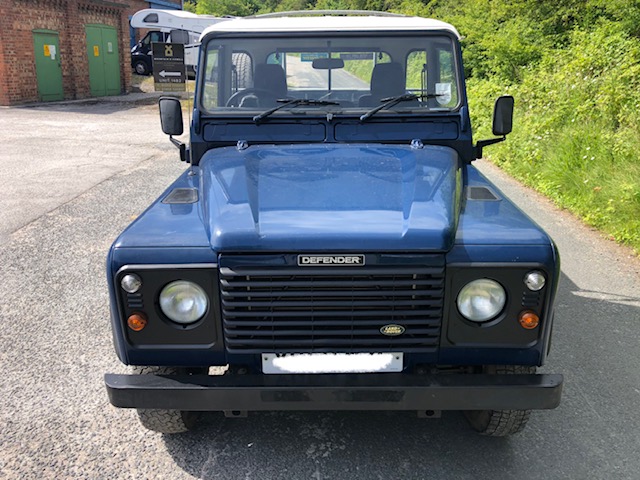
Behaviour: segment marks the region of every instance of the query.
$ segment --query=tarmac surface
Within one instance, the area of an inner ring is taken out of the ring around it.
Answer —
[[[613,244],[484,162],[476,163],[503,190],[554,237],[562,255],[562,281],[558,297],[552,355],[543,371],[565,374],[563,404],[556,410],[534,413],[526,431],[507,439],[484,438],[472,433],[458,412],[445,412],[439,420],[418,419],[413,413],[343,412],[257,413],[243,419],[226,419],[220,414],[206,414],[200,427],[187,434],[167,436],[146,431],[138,423],[134,412],[111,407],[102,382],[104,372],[125,372],[112,347],[104,263],[111,241],[187,167],[178,160],[177,151],[160,131],[157,108],[122,99],[109,102],[51,105],[26,108],[0,108],[0,233],[0,365],[0,479],[82,478],[323,479],[638,479],[640,470],[640,414],[640,261],[627,250]]]

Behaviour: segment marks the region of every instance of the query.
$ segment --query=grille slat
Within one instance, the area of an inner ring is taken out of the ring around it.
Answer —
[[[220,256],[220,286],[225,343],[227,350],[232,353],[276,353],[393,351],[400,349],[405,352],[435,352],[439,343],[444,291],[444,260],[443,256],[425,255],[416,260],[416,255],[410,258],[418,264],[383,265],[374,263],[359,267],[329,266],[314,267],[276,264],[282,257],[261,257],[258,261],[250,256]],[[386,336],[381,333],[381,328],[391,324],[401,325],[406,330],[398,336]]]
[[[306,276],[314,278],[318,276],[328,276],[332,275],[336,277],[353,276],[376,276],[374,275],[388,276],[392,271],[388,266],[382,267],[369,267],[365,266],[357,267],[304,267],[268,268],[264,267],[258,268],[237,268],[221,267],[220,270],[221,275],[226,278],[253,276],[260,277],[266,274],[270,277],[277,276],[281,276],[288,277],[292,275],[303,278]],[[444,273],[444,267],[412,267],[410,275],[431,275],[437,271]],[[406,268],[406,266],[398,267],[399,268]]]
[[[276,299],[269,301],[255,301],[250,297],[254,297],[252,292],[249,296],[251,299],[247,301],[223,301],[222,303],[227,311],[232,308],[252,307],[252,311],[258,310],[265,306],[270,310],[276,308],[282,308],[303,307],[303,311],[308,311],[309,308],[338,307],[352,306],[353,309],[363,307],[367,308],[374,307],[385,307],[389,305],[389,301],[393,301],[393,306],[436,306],[440,303],[437,299],[429,300],[416,299],[408,300],[387,299],[379,300],[370,300],[372,299],[346,301],[344,300],[325,300],[319,301],[315,299],[307,302],[301,301],[287,301]]]
[[[290,276],[285,279],[281,276],[275,276],[272,281],[236,281],[230,282],[225,279],[221,280],[221,285],[224,287],[278,288],[317,288],[330,287],[328,288],[359,286],[363,288],[395,287],[404,287],[435,286],[441,284],[437,281],[431,280],[415,280],[411,278],[392,280],[378,280],[374,277],[370,279],[365,278],[359,279],[354,286],[351,282],[339,277],[328,279],[323,278],[319,280],[307,280],[303,278],[297,278],[293,284]]]
[[[313,309],[310,303],[310,308],[306,310],[292,311],[278,311],[276,315],[267,310],[263,311],[259,310],[237,311],[227,309],[223,309],[223,316],[226,318],[250,318],[261,317],[265,318],[286,317],[300,317],[302,313],[312,317],[386,317],[390,319],[408,316],[414,317],[417,316],[421,317],[425,316],[424,311],[412,310],[367,310],[363,311],[343,310],[317,310]],[[436,313],[440,316],[440,310]]]
[[[238,320],[226,319],[225,326],[229,328],[229,332],[233,332],[235,327],[239,329],[253,327],[269,328],[286,327],[290,328],[301,327],[308,327],[309,323],[308,317],[303,318],[295,318],[291,320],[250,320],[242,319]],[[440,319],[438,315],[437,317],[433,318],[403,319],[402,323],[404,327],[411,326],[431,326],[440,328]],[[383,319],[359,319],[358,323],[358,327],[362,328],[374,326],[379,329],[389,323]],[[334,326],[345,326],[345,321],[340,319],[336,320],[314,319],[314,324],[315,328],[329,327]],[[351,331],[352,325],[350,322],[345,328]]]
[[[399,290],[387,289],[365,290],[361,291],[357,290],[345,290],[341,291],[335,289],[336,285],[332,282],[331,289],[326,290],[310,289],[307,288],[302,290],[292,287],[285,289],[279,291],[281,297],[309,297],[312,293],[314,297],[374,297],[379,298],[389,296],[414,296],[419,292],[420,296],[425,298],[438,297],[443,293],[441,289],[432,289],[427,292],[420,290]],[[251,285],[251,298],[268,297],[273,297],[276,292],[275,290],[276,286],[266,289],[260,289],[256,290],[258,287]],[[242,298],[247,296],[246,291],[223,291],[221,295],[225,298]],[[232,286],[238,288],[237,283]]]
[[[282,330],[265,331],[255,330],[250,333],[255,337],[271,336],[275,333],[282,338],[294,336],[299,336],[303,337],[308,334],[308,329],[284,329]],[[340,329],[336,330],[328,330],[324,329],[318,330],[316,325],[315,334],[327,337],[340,336],[344,337],[351,330],[344,330]],[[380,339],[380,333],[379,329],[369,329],[358,328],[358,337],[374,336]],[[416,328],[411,331],[415,334],[431,334],[435,332],[434,328]],[[230,339],[232,336],[242,332],[243,331],[224,329]],[[383,339],[388,343],[388,338]]]

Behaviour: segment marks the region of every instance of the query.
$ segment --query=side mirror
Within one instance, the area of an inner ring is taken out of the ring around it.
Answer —
[[[514,104],[514,98],[511,96],[501,96],[496,100],[494,108],[492,130],[494,135],[499,136],[505,136],[512,131]]]
[[[159,100],[159,106],[162,130],[165,134],[172,135],[181,135],[183,132],[183,122],[181,104],[178,99],[171,97],[161,97]]]
[[[474,147],[475,153],[475,158],[482,158],[483,154],[483,148],[487,146],[502,142],[506,139],[506,135],[512,131],[512,125],[514,106],[514,98],[511,96],[501,96],[496,101],[494,106],[492,130],[493,134],[501,138],[496,138],[478,141]]]
[[[189,155],[186,145],[172,137],[175,135],[181,135],[183,132],[183,121],[181,105],[180,101],[173,97],[160,97],[159,102],[159,106],[161,122],[161,127],[164,133],[170,135],[170,141],[179,149],[181,161],[188,161]]]

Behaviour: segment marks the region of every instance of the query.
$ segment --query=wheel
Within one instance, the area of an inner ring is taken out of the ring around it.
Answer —
[[[486,436],[501,437],[508,436],[522,431],[525,427],[530,417],[531,410],[481,410],[477,411],[464,411],[464,414],[472,428],[481,434]],[[483,373],[494,374],[531,374],[536,372],[536,367],[522,366],[514,366],[507,365],[503,366],[487,366],[483,368]]]
[[[148,65],[145,61],[141,60],[138,60],[134,62],[133,68],[136,74],[144,76],[146,76],[150,74],[150,69]]]
[[[232,62],[235,68],[236,78],[236,88],[241,89],[247,88],[253,84],[253,76],[251,59],[248,54],[241,52],[232,54]]]
[[[198,421],[198,412],[174,410],[148,409],[137,409],[137,414],[142,425],[146,428],[153,431],[168,434],[172,434],[185,432],[193,428]],[[133,367],[133,372],[137,374],[156,374],[169,375],[183,373],[182,369],[171,367]]]
[[[246,88],[235,93],[227,100],[226,105],[228,107],[232,107],[241,105],[244,99],[248,97],[254,97],[257,99],[258,105],[251,105],[254,106],[263,107],[277,104],[277,95],[269,90],[254,88]]]

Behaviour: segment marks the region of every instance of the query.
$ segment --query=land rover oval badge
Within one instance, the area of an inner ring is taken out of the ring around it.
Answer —
[[[395,324],[390,324],[384,326],[380,328],[380,331],[383,335],[388,336],[397,336],[402,335],[405,331],[405,327]]]

